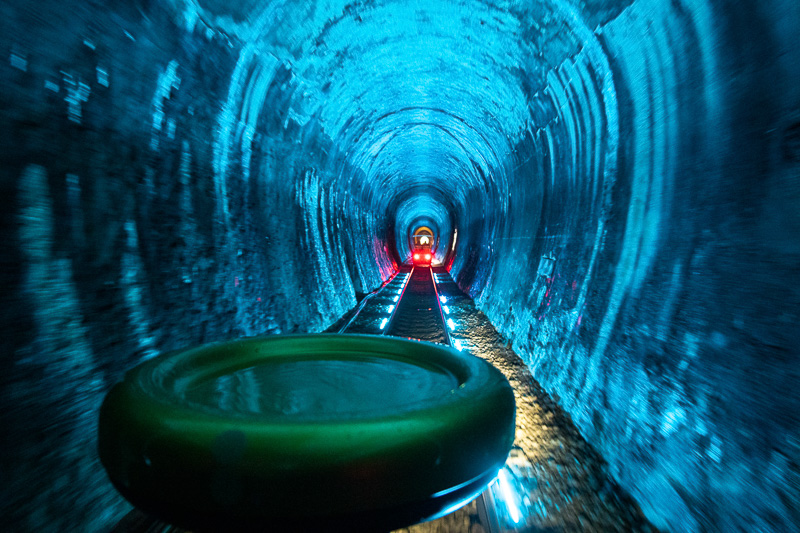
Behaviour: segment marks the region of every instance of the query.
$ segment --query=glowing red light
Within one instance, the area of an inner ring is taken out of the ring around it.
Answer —
[[[413,257],[414,257],[414,260],[419,260],[420,256],[418,253],[415,253]]]
[[[431,254],[425,254],[425,260],[430,260],[431,258]]]

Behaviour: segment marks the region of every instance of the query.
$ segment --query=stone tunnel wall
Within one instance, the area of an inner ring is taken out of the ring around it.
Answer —
[[[480,306],[530,365],[534,375],[571,415],[586,438],[598,448],[656,526],[675,531],[792,530],[800,521],[797,511],[800,455],[798,378],[799,234],[800,167],[795,150],[800,107],[800,56],[791,36],[800,34],[800,8],[791,3],[725,3],[637,1],[611,19],[598,21],[586,46],[548,73],[543,116],[516,150],[521,156],[511,160],[513,197],[491,253],[475,257],[487,272],[485,286],[472,275],[461,278],[462,286],[478,295]]]
[[[172,10],[153,2],[122,3],[111,9],[90,3],[49,2],[40,11],[3,4],[0,22],[4,62],[0,62],[2,139],[2,258],[0,302],[3,452],[0,456],[3,528],[28,531],[105,531],[128,507],[110,486],[95,454],[96,414],[104,393],[131,366],[158,353],[200,343],[248,335],[321,331],[354,305],[356,292],[368,291],[389,274],[391,265],[381,253],[385,237],[378,227],[381,218],[370,213],[357,195],[352,195],[346,209],[333,199],[326,184],[331,178],[325,150],[333,157],[336,149],[323,144],[302,153],[295,149],[297,124],[286,126],[288,108],[278,106],[290,75],[279,71],[271,84],[248,83],[260,73],[243,71],[242,45],[201,25],[187,28]],[[272,107],[255,110],[254,98],[269,99]],[[356,226],[357,232],[342,232],[339,226]],[[254,94],[253,85],[270,93]]]

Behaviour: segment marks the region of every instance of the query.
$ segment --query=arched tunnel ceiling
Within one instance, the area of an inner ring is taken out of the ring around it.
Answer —
[[[248,2],[238,5],[209,2],[178,4],[189,24],[205,24],[245,43],[231,90],[242,92],[241,105],[250,109],[240,111],[255,122],[264,104],[263,95],[281,68],[291,73],[283,81],[288,100],[284,120],[321,132],[340,151],[334,189],[358,190],[377,213],[392,212],[406,191],[429,188],[448,192],[452,217],[461,218],[478,206],[469,207],[469,190],[491,202],[503,202],[509,193],[503,165],[520,139],[539,122],[552,119],[549,113],[542,114],[534,94],[548,84],[547,72],[586,43],[573,7],[563,2],[490,2],[474,0],[466,2]],[[427,215],[425,204],[418,201],[419,215]]]

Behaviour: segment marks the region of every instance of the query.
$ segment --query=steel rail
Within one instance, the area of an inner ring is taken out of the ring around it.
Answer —
[[[389,330],[391,326],[393,320],[396,314],[405,292],[412,278],[415,268],[413,265],[412,268],[408,275],[400,292],[398,300],[394,304],[394,306],[387,321],[387,322],[381,331],[380,335],[385,335]]]
[[[436,296],[436,300],[442,321],[445,336],[446,344],[452,347],[452,341],[449,330],[449,327],[442,308],[442,304],[435,277],[433,271],[432,267],[429,267],[435,295]]]
[[[355,312],[345,325],[338,330],[338,333],[344,333],[349,328],[366,305],[369,300],[384,289],[389,284],[395,279],[400,272],[399,268],[392,276],[385,281],[382,285],[365,296],[358,305]]]

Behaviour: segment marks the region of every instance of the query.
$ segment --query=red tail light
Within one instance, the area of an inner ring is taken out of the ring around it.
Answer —
[[[420,256],[418,253],[415,253],[413,257],[414,259],[415,260],[419,260]]]
[[[425,254],[425,260],[430,260],[431,258],[431,254]]]

